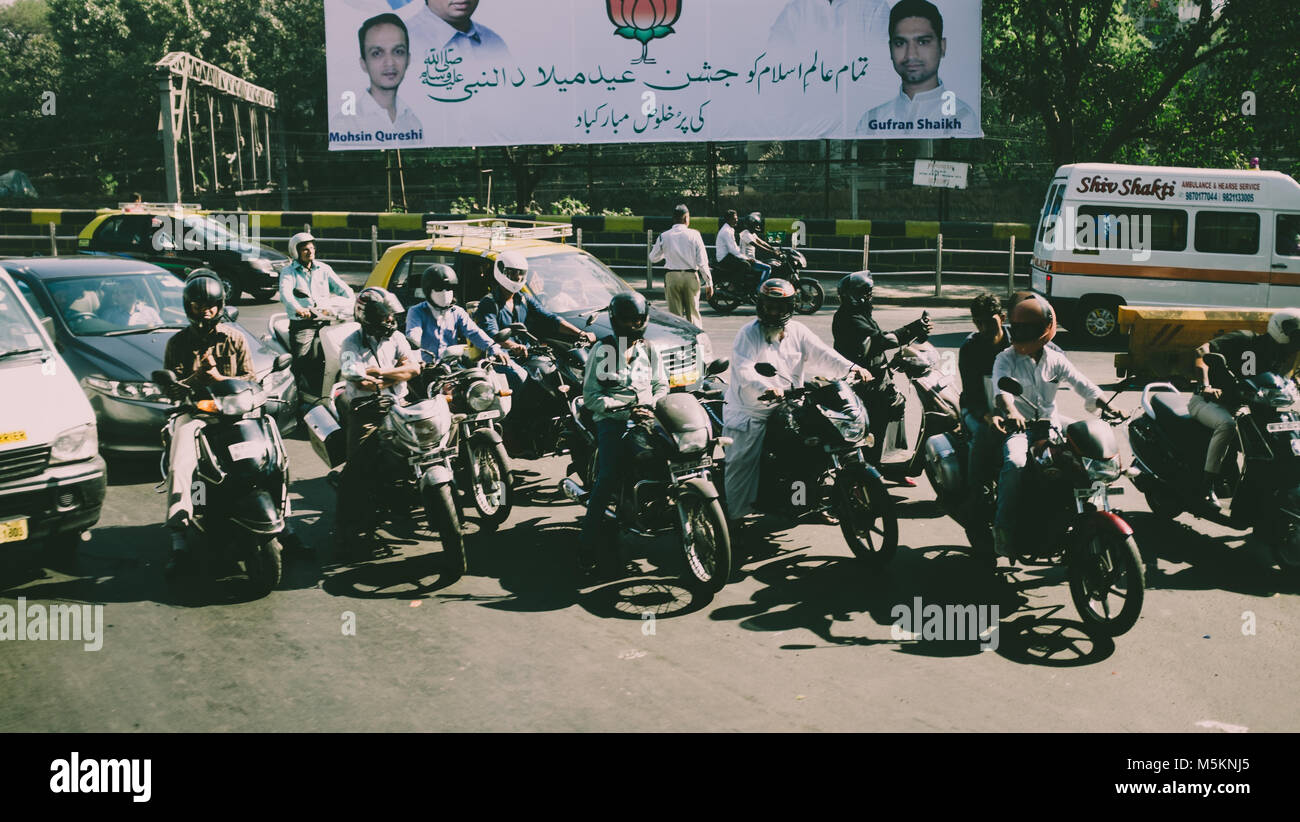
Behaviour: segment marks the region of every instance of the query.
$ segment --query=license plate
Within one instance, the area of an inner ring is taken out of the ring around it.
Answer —
[[[670,387],[679,387],[693,384],[699,381],[699,372],[697,370],[673,376],[671,374],[669,378]]]
[[[0,543],[16,542],[26,540],[28,536],[27,517],[2,521],[0,521]]]
[[[231,459],[235,461],[260,458],[264,450],[262,443],[249,441],[232,443],[228,448]]]
[[[1267,431],[1271,433],[1300,431],[1300,420],[1289,421],[1270,423],[1266,425]]]
[[[1033,270],[1031,278],[1031,286],[1033,290],[1040,292],[1046,292],[1046,276],[1044,272]]]
[[[472,417],[469,421],[481,421],[495,419],[500,416],[500,411],[495,409],[487,411],[481,412]]]
[[[0,444],[23,442],[27,440],[27,432],[20,430],[18,431],[0,432]]]

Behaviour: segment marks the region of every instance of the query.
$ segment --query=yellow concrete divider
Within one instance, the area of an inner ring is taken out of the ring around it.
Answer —
[[[1240,330],[1264,332],[1275,309],[1121,306],[1117,314],[1121,332],[1128,334],[1128,351],[1115,356],[1117,376],[1147,377],[1157,379],[1173,377],[1193,377],[1191,366],[1194,360],[1194,350],[1202,344],[1224,333]]]

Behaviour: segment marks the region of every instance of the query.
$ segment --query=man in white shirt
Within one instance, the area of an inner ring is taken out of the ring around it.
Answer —
[[[716,268],[725,281],[730,280],[742,284],[750,271],[750,263],[737,241],[736,229],[739,223],[738,213],[732,208],[725,212],[722,225],[717,233],[715,245]]]
[[[723,436],[732,438],[733,442],[726,450],[725,492],[728,515],[735,522],[753,512],[759,489],[762,445],[768,419],[776,407],[773,401],[782,396],[785,390],[802,386],[806,376],[843,377],[854,371],[869,381],[871,374],[842,356],[801,323],[792,320],[796,295],[793,285],[784,279],[772,278],[763,283],[758,294],[756,319],[741,328],[734,341],[731,362],[731,378],[724,397]],[[771,363],[777,373],[771,377],[762,376],[754,367],[759,362]]]
[[[503,39],[488,27],[473,21],[472,17],[479,4],[479,0],[425,0],[422,8],[407,20],[417,69],[423,74],[427,66],[438,65],[445,66],[457,60],[466,78],[477,79],[479,73],[463,71],[470,64],[513,63],[513,59]]]
[[[397,91],[406,74],[410,61],[408,30],[400,17],[391,12],[369,18],[360,26],[358,37],[361,53],[360,66],[370,80],[366,93],[357,94],[355,114],[334,116],[330,122],[330,132],[348,132],[375,135],[380,132],[396,135],[412,135],[410,139],[419,140],[413,133],[422,132],[422,125],[411,108],[398,96]]]
[[[992,419],[992,428],[1007,435],[1003,445],[1003,463],[998,482],[998,500],[993,532],[995,552],[1010,557],[1019,491],[1028,456],[1027,418],[1049,418],[1062,427],[1068,422],[1057,414],[1055,398],[1063,380],[1085,399],[1085,408],[1090,411],[1101,411],[1103,418],[1116,414],[1102,398],[1102,391],[1072,364],[1061,349],[1050,343],[1057,330],[1055,312],[1045,298],[1035,294],[1014,305],[1010,315],[1009,334],[1012,344],[994,359],[992,382],[995,389],[1003,377],[1011,377],[1019,382],[1023,390],[1019,397],[1000,390],[996,398],[997,408]]]
[[[690,216],[688,208],[683,204],[675,207],[674,226],[659,236],[650,253],[650,263],[666,261],[665,298],[669,311],[702,328],[702,320],[699,310],[699,295],[702,287],[707,298],[713,291],[712,275],[707,258],[707,250],[699,231],[689,228]]]
[[[891,136],[944,137],[958,133],[979,136],[978,123],[972,109],[953,95],[949,114],[944,111],[946,89],[938,75],[939,65],[946,52],[946,40],[943,36],[943,20],[936,6],[928,0],[902,0],[890,11],[888,37],[892,63],[902,82],[898,96],[869,110],[860,120],[856,129],[858,136]]]

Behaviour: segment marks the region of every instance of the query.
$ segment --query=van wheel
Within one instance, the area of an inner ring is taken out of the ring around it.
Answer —
[[[1118,319],[1118,304],[1113,301],[1092,301],[1084,304],[1081,312],[1083,329],[1092,340],[1102,341],[1113,339],[1118,333],[1119,326]]]

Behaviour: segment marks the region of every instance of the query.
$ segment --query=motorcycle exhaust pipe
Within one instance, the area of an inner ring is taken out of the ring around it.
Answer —
[[[560,483],[560,488],[566,497],[571,501],[582,504],[586,503],[589,493],[583,489],[581,485],[569,478],[565,478]]]

